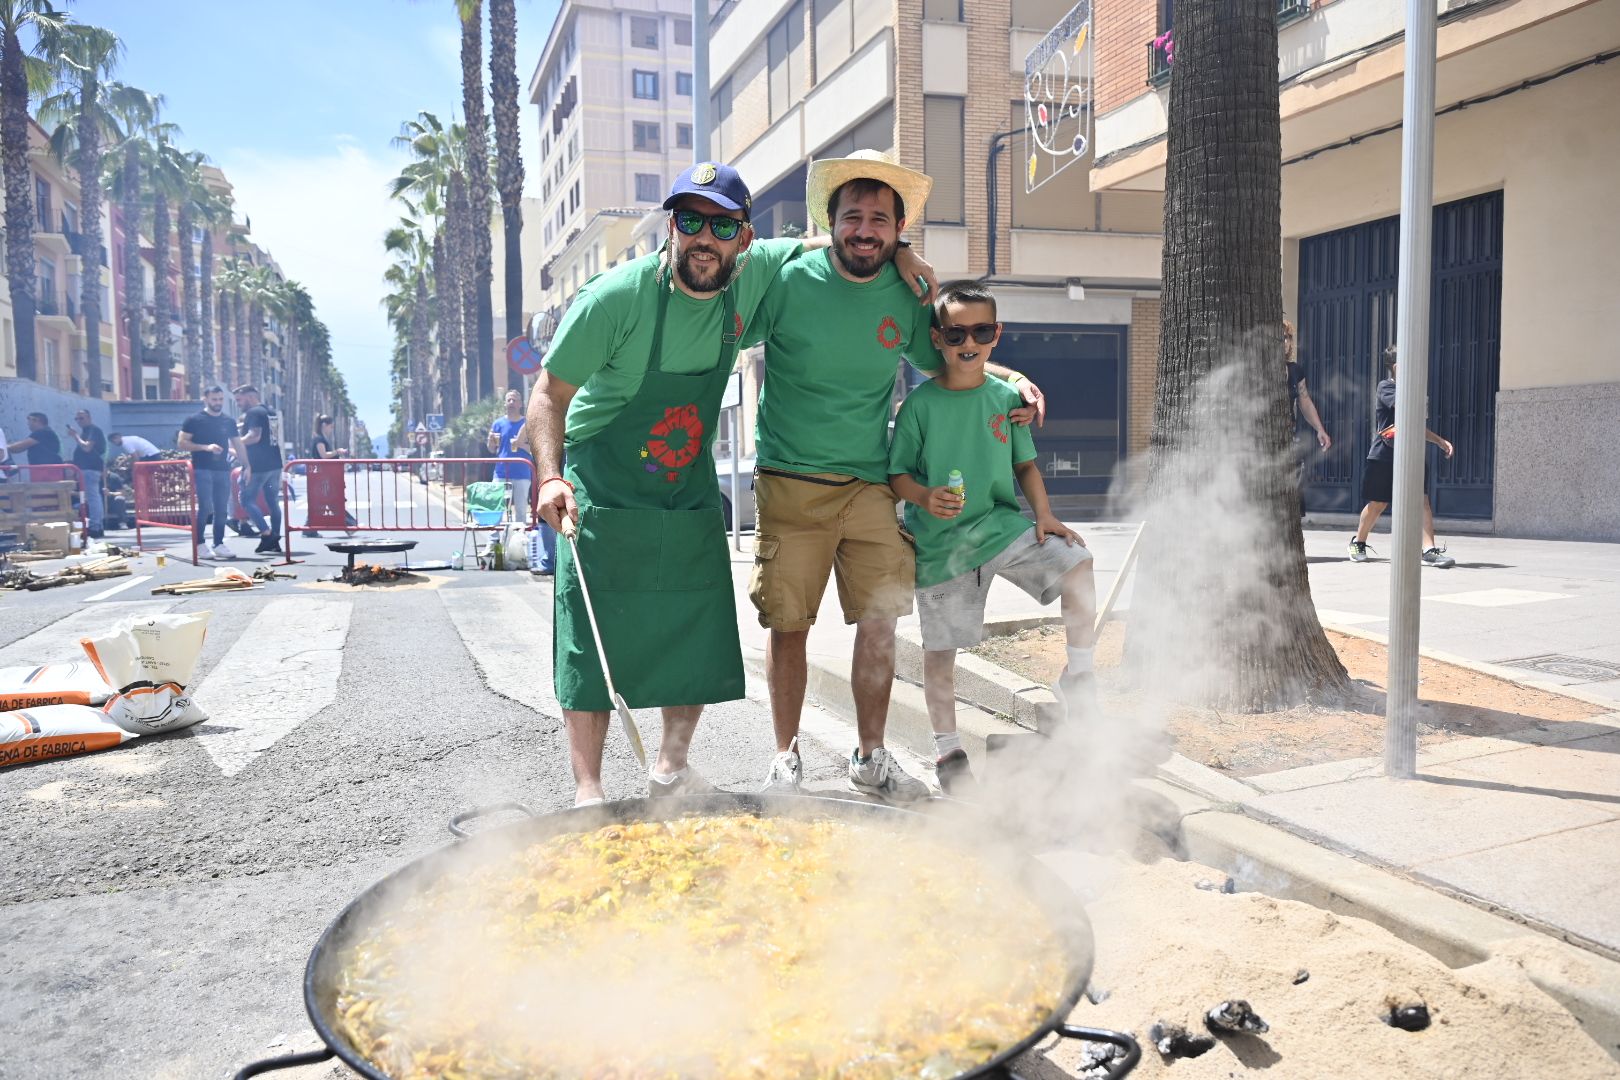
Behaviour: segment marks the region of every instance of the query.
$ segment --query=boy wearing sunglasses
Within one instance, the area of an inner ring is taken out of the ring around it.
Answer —
[[[938,780],[948,796],[970,791],[974,781],[956,728],[954,679],[956,651],[982,642],[986,598],[994,578],[1003,577],[1046,605],[1060,599],[1067,637],[1068,662],[1054,690],[1071,720],[1085,713],[1095,701],[1093,666],[1095,599],[1091,555],[1082,538],[1052,514],[1029,427],[1012,422],[1008,415],[1024,404],[1018,389],[984,370],[1001,334],[994,297],[981,282],[966,280],[941,284],[930,337],[946,361],[939,374],[913,391],[900,407],[889,457],[890,486],[906,503],[906,523],[916,542],[916,599],[923,640],[925,696],[934,733]],[[1014,480],[1034,512],[1033,524],[1020,510]]]

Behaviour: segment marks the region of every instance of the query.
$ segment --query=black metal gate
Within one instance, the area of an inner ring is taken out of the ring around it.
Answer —
[[[1311,395],[1336,445],[1313,466],[1304,500],[1308,511],[1358,511],[1360,480],[1372,434],[1374,393],[1382,372],[1380,354],[1395,339],[1399,219],[1392,217],[1300,240],[1299,357],[1305,368]],[[1455,456],[1448,461],[1430,448],[1435,514],[1455,518],[1491,518],[1494,462],[1494,405],[1499,379],[1503,196],[1500,190],[1434,207],[1429,372],[1429,427],[1455,444]]]

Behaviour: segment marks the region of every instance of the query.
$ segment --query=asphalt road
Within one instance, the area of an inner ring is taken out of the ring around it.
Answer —
[[[211,719],[187,732],[138,739],[111,751],[0,770],[0,810],[13,829],[0,875],[0,917],[7,928],[0,954],[0,1077],[10,1080],[122,1077],[220,1077],[254,1059],[317,1045],[301,1006],[302,965],[322,928],[354,895],[401,864],[448,842],[449,816],[479,805],[515,799],[544,812],[572,804],[562,724],[550,692],[550,582],[524,573],[435,572],[426,586],[364,591],[325,581],[343,562],[315,541],[295,537],[298,579],[242,593],[175,598],[150,596],[153,584],[209,574],[173,558],[162,571],[142,557],[135,572],[153,578],[108,595],[123,579],[27,594],[0,594],[0,667],[72,658],[76,637],[142,611],[212,611],[196,694]],[[698,769],[724,788],[751,789],[763,774],[772,749],[762,687],[751,686],[752,699],[710,708],[691,755]],[[821,715],[808,718],[804,756],[809,779],[840,784],[850,728]],[[614,730],[604,771],[610,796],[627,797],[645,790],[635,759]],[[424,534],[414,561],[445,557],[459,545],[459,533]],[[346,1070],[324,1065],[278,1076],[348,1076]],[[655,742],[657,721],[648,714],[643,731]],[[167,534],[179,555],[182,535]]]

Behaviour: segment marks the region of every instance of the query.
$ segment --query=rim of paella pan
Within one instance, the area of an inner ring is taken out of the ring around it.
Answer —
[[[306,961],[303,986],[306,1011],[320,1039],[349,1067],[369,1080],[397,1080],[392,1074],[382,1071],[334,1029],[323,1004],[319,970],[340,949],[351,922],[360,923],[367,910],[409,875],[425,874],[435,863],[457,859],[459,852],[516,830],[543,828],[547,837],[587,831],[608,824],[743,812],[756,816],[813,817],[819,813],[848,820],[863,816],[912,824],[928,830],[940,824],[927,814],[882,804],[824,796],[716,792],[710,794],[672,798],[623,800],[537,815],[493,827],[466,840],[451,842],[398,868],[355,896],[324,929]],[[1095,960],[1095,942],[1090,923],[1073,891],[1034,856],[1024,852],[1016,857],[1027,879],[1016,883],[1049,919],[1065,950],[1065,986],[1051,1012],[1019,1041],[971,1069],[953,1075],[949,1080],[968,1080],[996,1072],[1064,1023],[1084,992]]]

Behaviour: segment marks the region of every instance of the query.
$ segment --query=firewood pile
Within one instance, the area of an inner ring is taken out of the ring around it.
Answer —
[[[370,563],[358,563],[351,568],[346,568],[331,580],[354,585],[373,585],[415,580],[415,576],[407,570]]]
[[[218,568],[212,577],[178,582],[155,587],[151,590],[152,594],[184,595],[249,590],[260,586],[256,579],[233,568]]]
[[[38,591],[62,586],[103,580],[114,577],[126,576],[131,573],[127,562],[121,555],[85,561],[44,574],[37,574],[22,566],[0,573],[0,589],[27,591]]]

